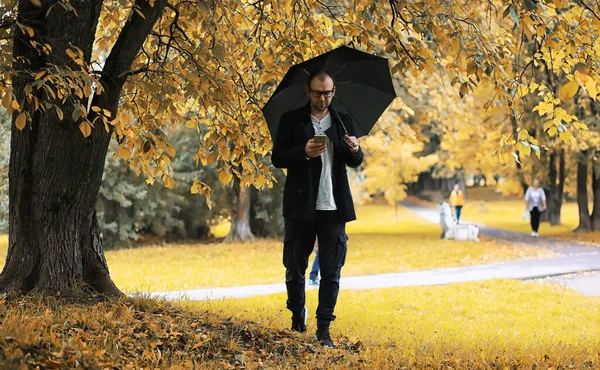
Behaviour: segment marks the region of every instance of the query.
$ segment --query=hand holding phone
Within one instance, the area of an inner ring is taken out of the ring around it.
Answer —
[[[307,142],[305,148],[305,153],[308,158],[315,158],[319,156],[326,151],[326,135],[315,135],[315,137]]]
[[[314,142],[320,144],[326,144],[327,135],[315,135],[314,138]]]

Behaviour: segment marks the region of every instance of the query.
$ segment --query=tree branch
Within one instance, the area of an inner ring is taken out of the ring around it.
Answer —
[[[144,15],[142,16],[132,9],[131,14],[120,34],[106,61],[104,70],[100,80],[104,86],[121,88],[125,82],[129,74],[128,73],[144,42],[167,5],[168,0],[156,0],[153,7],[146,0],[136,0],[135,7]]]
[[[580,3],[589,11],[593,14],[596,19],[600,20],[600,16],[593,11],[593,9],[592,9],[586,4],[584,0],[579,0]]]

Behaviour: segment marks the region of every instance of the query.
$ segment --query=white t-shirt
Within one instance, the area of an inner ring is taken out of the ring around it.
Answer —
[[[527,207],[530,212],[536,207],[541,211],[544,210],[542,201],[546,201],[545,191],[539,186],[536,191],[531,187],[529,187],[526,192],[525,199],[528,203]]]
[[[322,167],[317,195],[316,210],[337,210],[337,208],[333,194],[332,172],[333,162],[333,144],[328,137],[326,140],[326,146],[327,150],[321,154]],[[311,115],[311,119],[315,133],[318,134],[324,135],[326,130],[331,127],[331,118],[329,113],[319,121],[318,119]]]

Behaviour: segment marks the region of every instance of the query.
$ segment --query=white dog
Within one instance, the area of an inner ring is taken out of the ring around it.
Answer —
[[[443,202],[438,205],[438,211],[440,215],[440,222],[442,229],[441,237],[444,239],[478,241],[479,228],[475,225],[467,224],[457,224],[455,219],[452,214],[450,206],[447,202]]]

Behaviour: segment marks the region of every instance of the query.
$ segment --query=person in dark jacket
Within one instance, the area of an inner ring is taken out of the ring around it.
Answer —
[[[316,312],[317,326],[316,338],[326,347],[334,347],[329,330],[330,324],[335,318],[334,311],[338,296],[341,269],[345,262],[348,238],[345,229],[345,223],[356,219],[346,166],[356,168],[362,163],[364,157],[355,132],[351,116],[330,109],[330,104],[335,94],[334,80],[326,70],[318,70],[309,75],[306,90],[310,102],[306,106],[284,113],[281,117],[272,152],[272,162],[275,167],[288,169],[283,198],[284,236],[283,262],[286,269],[287,307],[292,313],[292,330],[300,332],[306,331],[307,310],[305,306],[305,275],[310,255],[317,237],[319,241],[319,261],[321,272],[318,307]],[[323,144],[316,141],[315,136],[325,139]]]

